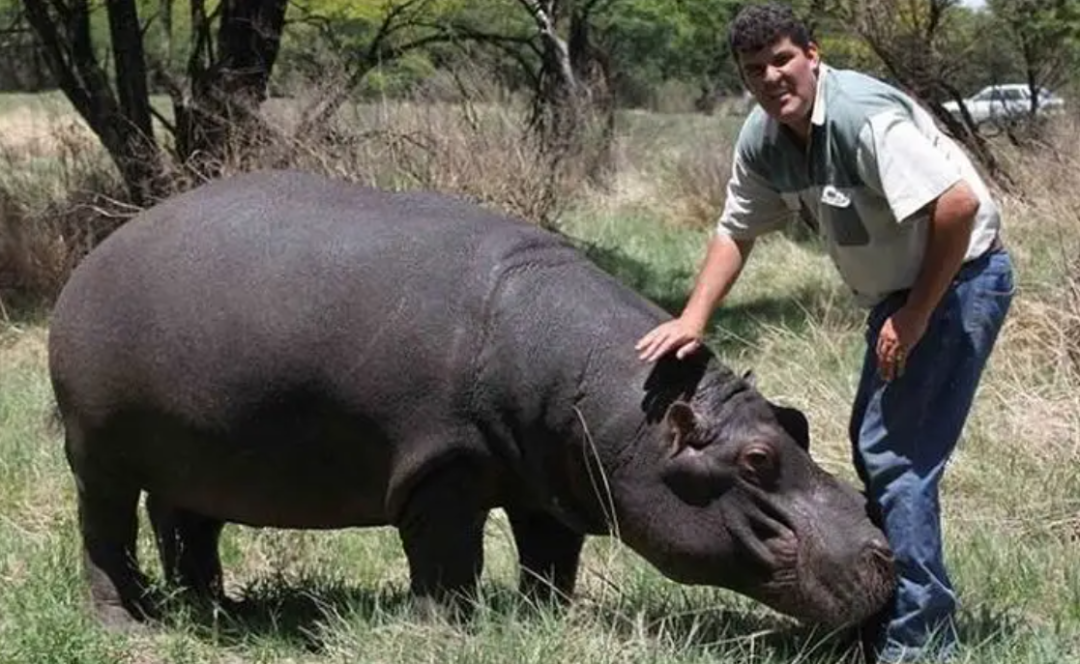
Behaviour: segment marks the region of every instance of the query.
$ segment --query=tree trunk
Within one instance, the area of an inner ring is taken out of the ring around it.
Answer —
[[[593,43],[590,20],[595,3],[580,5],[569,11],[568,40],[561,39],[557,26],[560,18],[557,3],[549,2],[531,6],[541,45],[542,62],[533,104],[533,125],[546,149],[556,161],[572,156],[585,158],[586,171],[591,180],[600,181],[610,170],[612,161],[611,148],[614,138],[615,99],[610,87],[611,75],[606,55]]]
[[[194,158],[203,170],[215,173],[229,156],[245,152],[266,140],[268,129],[259,115],[259,106],[266,99],[270,75],[278,54],[288,0],[266,0],[259,2],[240,0],[223,0],[219,5],[220,17],[215,52],[210,34],[210,23],[202,0],[192,0],[192,23],[196,44],[188,67],[190,95],[183,94],[177,85],[170,86],[177,123],[177,146],[180,160],[190,163]]]
[[[97,60],[91,43],[88,0],[75,0],[65,3],[42,0],[24,0],[27,19],[43,44],[49,66],[69,100],[99,138],[117,167],[134,203],[141,206],[151,205],[164,190],[160,155],[151,128],[140,32],[134,0],[109,0],[110,28],[114,44],[118,79],[122,81],[119,101],[111,88],[108,76]]]

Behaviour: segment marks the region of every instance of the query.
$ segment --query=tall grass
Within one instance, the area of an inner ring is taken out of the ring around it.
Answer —
[[[0,662],[528,662],[571,661],[677,663],[830,664],[852,660],[843,639],[810,630],[727,591],[674,585],[617,542],[594,538],[586,545],[577,601],[564,612],[528,606],[515,592],[516,558],[507,520],[497,511],[486,525],[486,571],[475,620],[464,626],[417,621],[406,602],[407,565],[393,529],[315,532],[226,528],[222,548],[228,593],[239,605],[228,613],[180,605],[161,626],[124,635],[102,631],[85,612],[71,479],[64,462],[45,369],[46,322],[24,317],[0,325]],[[943,490],[948,560],[961,598],[960,627],[965,643],[957,662],[1047,664],[1080,660],[1080,391],[1077,355],[1080,150],[1075,134],[1063,129],[1051,152],[1007,154],[1023,195],[1004,198],[1006,239],[1016,264],[1019,289]],[[598,263],[672,312],[682,307],[722,197],[735,119],[634,113],[620,116],[614,179],[602,188],[571,181],[558,196],[568,207],[542,208],[545,166],[517,129],[518,114],[489,102],[465,105],[384,104],[347,109],[333,141],[289,144],[289,109],[275,111],[282,141],[267,148],[264,158],[384,187],[440,187],[522,215],[547,214]],[[740,282],[712,321],[709,343],[736,370],[754,369],[758,385],[768,396],[803,409],[810,418],[813,456],[828,469],[853,481],[845,430],[862,351],[862,316],[816,244],[782,233],[760,243]],[[48,224],[46,210],[107,208],[91,197],[115,185],[98,152],[85,148],[64,156],[63,142],[39,148],[12,147],[0,183],[15,211],[4,224]],[[139,553],[145,570],[161,576],[145,522],[140,530]],[[76,236],[46,225],[39,238]],[[21,170],[39,158],[41,171]],[[50,251],[79,253],[67,245]]]

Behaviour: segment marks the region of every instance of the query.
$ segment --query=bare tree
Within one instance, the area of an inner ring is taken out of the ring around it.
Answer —
[[[185,79],[173,78],[164,62],[148,62],[143,41],[144,28],[135,0],[111,0],[102,6],[89,0],[22,0],[27,19],[43,45],[51,69],[66,96],[102,142],[120,172],[134,203],[145,206],[168,191],[162,153],[152,128],[154,112],[149,100],[148,74],[151,70],[168,88],[174,107],[174,123],[158,116],[159,121],[173,134],[177,158],[183,163],[195,163],[210,170],[231,147],[259,136],[262,126],[257,113],[258,104],[265,98],[269,77],[277,56],[287,0],[221,0],[208,12],[206,0],[193,0],[190,4],[193,43]],[[91,10],[106,10],[114,75],[100,62],[90,27]],[[164,1],[159,4],[161,20],[171,26],[173,3]]]
[[[298,136],[308,137],[331,126],[330,120],[368,73],[378,67],[389,63],[416,49],[435,43],[452,41],[458,37],[451,26],[430,19],[433,0],[397,0],[389,3],[386,11],[371,40],[362,48],[351,51],[344,67],[334,76],[329,76],[323,82],[314,104],[303,113]],[[303,19],[310,24],[320,26],[325,36],[333,42],[334,26],[320,16],[310,15]],[[338,50],[345,50],[344,46],[338,45]]]
[[[110,2],[109,26],[118,85],[115,91],[106,71],[97,58],[90,30],[90,3],[86,0],[23,0],[26,18],[42,42],[51,68],[66,96],[100,139],[122,175],[133,201],[141,205],[150,202],[162,186],[161,177],[162,171],[157,146],[151,130],[151,113],[146,87],[146,72],[139,26],[134,0],[116,0]]]
[[[605,53],[595,40],[592,25],[595,16],[610,8],[615,0],[517,0],[532,16],[539,42],[540,68],[534,78],[536,85],[534,100],[534,123],[545,138],[546,143],[561,150],[578,148],[582,131],[598,113],[602,129],[602,143],[609,144],[613,133],[614,111],[614,97],[611,91],[611,70]]]
[[[187,79],[178,80],[169,74],[163,63],[155,63],[155,73],[166,85],[173,103],[175,124],[169,127],[175,137],[177,155],[182,161],[195,160],[202,170],[213,171],[217,163],[232,150],[244,150],[265,138],[267,129],[259,114],[260,104],[266,99],[269,80],[279,51],[281,34],[284,27],[287,0],[221,0],[210,13],[204,0],[191,0],[192,46],[187,64]],[[173,4],[165,3],[170,11]]]

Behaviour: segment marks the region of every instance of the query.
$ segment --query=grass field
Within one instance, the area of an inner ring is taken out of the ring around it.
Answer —
[[[45,367],[47,312],[17,312],[0,324],[0,663],[290,662],[541,662],[822,664],[845,661],[840,643],[726,591],[680,586],[665,579],[619,543],[600,538],[587,543],[577,602],[563,613],[526,607],[515,594],[514,546],[505,519],[497,511],[487,524],[485,575],[476,619],[466,627],[417,622],[407,610],[407,566],[394,530],[384,529],[314,533],[226,527],[222,549],[229,595],[242,603],[233,615],[195,607],[178,608],[162,626],[122,635],[101,630],[84,611],[72,481],[63,458]],[[1080,151],[1075,132],[1063,132],[1055,155],[1015,158],[1025,197],[1005,196],[1006,237],[1016,265],[1019,290],[943,488],[947,556],[961,599],[959,625],[964,643],[957,662],[976,664],[1052,664],[1080,661],[1080,380],[1078,274],[1074,257],[1080,254]],[[766,396],[804,409],[811,421],[814,457],[826,468],[851,480],[845,429],[861,356],[863,313],[853,306],[828,260],[814,245],[777,234],[761,244],[729,300],[715,318],[709,343],[735,370],[753,369]],[[681,307],[701,255],[708,228],[697,223],[710,198],[685,186],[695,176],[713,195],[722,179],[733,123],[721,118],[632,116],[621,125],[618,178],[610,189],[581,196],[558,221],[599,263],[669,310]],[[0,143],[19,133],[32,134],[49,100],[0,96]],[[143,568],[160,573],[145,522],[139,536]],[[0,183],[18,179],[0,172]]]

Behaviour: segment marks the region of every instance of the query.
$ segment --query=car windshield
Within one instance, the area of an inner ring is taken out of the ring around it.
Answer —
[[[1024,87],[992,87],[985,88],[973,97],[971,101],[1013,101],[1024,100],[1029,97],[1028,89]]]

